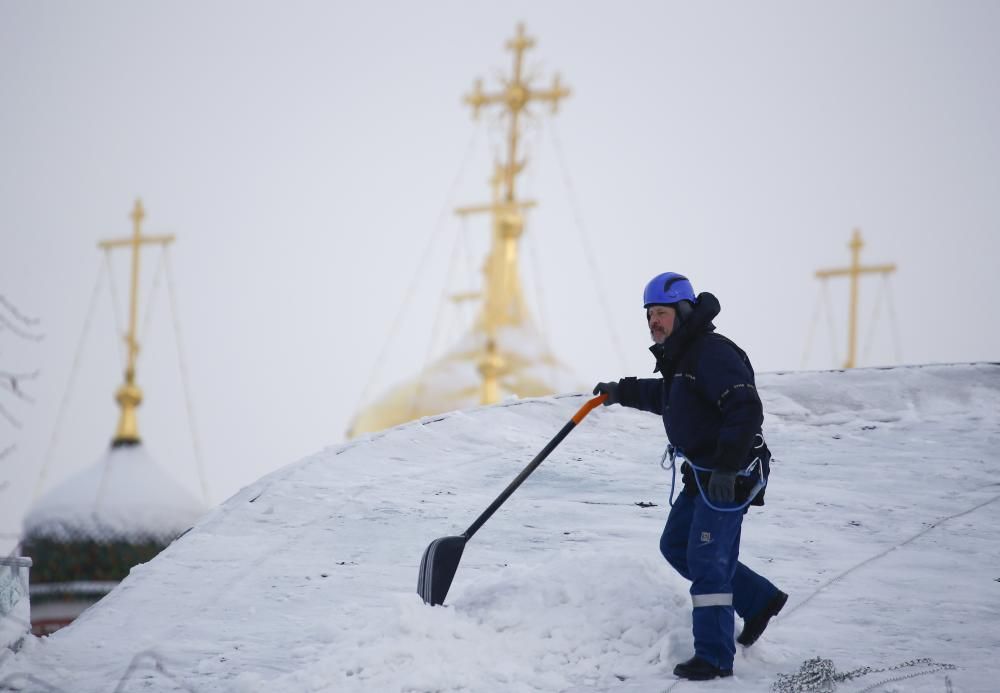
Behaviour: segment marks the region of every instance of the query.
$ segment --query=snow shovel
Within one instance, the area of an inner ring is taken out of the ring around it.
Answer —
[[[586,402],[551,440],[462,535],[443,537],[432,541],[423,554],[419,570],[417,592],[425,603],[433,606],[443,603],[454,577],[467,542],[523,482],[562,441],[570,432],[590,411],[604,402],[607,396],[603,394]]]

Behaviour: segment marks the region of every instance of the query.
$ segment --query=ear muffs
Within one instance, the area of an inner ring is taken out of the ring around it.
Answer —
[[[681,300],[673,305],[676,313],[675,324],[679,324],[687,321],[693,313],[693,304],[687,300]]]

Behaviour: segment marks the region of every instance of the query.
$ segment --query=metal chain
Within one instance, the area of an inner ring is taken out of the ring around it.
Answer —
[[[955,670],[957,665],[935,662],[928,658],[921,658],[885,669],[884,671],[892,671],[901,669],[912,666],[927,666],[932,668],[923,671],[913,672],[884,679],[861,690],[857,693],[869,693],[877,688],[887,684],[939,672],[945,670]]]
[[[935,662],[928,658],[922,658],[911,660],[892,666],[883,668],[863,667],[847,672],[837,673],[832,660],[817,657],[803,662],[798,673],[792,674],[778,674],[777,680],[771,686],[772,693],[833,693],[837,684],[853,680],[874,673],[886,673],[919,666],[933,667],[928,670],[893,676],[868,686],[857,693],[868,693],[886,684],[933,673],[944,670],[955,670],[955,665]]]

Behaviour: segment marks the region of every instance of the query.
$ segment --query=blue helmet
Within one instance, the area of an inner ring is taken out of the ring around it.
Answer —
[[[646,286],[644,292],[644,308],[657,304],[674,304],[680,301],[685,300],[694,303],[696,299],[693,288],[689,280],[682,275],[670,271],[656,276]]]

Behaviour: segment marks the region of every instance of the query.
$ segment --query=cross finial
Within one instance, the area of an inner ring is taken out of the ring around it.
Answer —
[[[129,216],[133,222],[133,233],[131,237],[100,242],[98,246],[109,252],[114,247],[128,247],[131,251],[131,282],[128,331],[124,337],[127,347],[127,362],[125,370],[125,381],[116,393],[116,399],[121,407],[121,414],[113,445],[134,445],[140,442],[136,419],[136,408],[142,403],[142,392],[135,380],[136,362],[139,349],[137,337],[138,305],[138,290],[141,246],[145,244],[159,244],[166,245],[174,240],[173,235],[143,236],[141,232],[141,223],[145,217],[145,212],[141,198],[137,198],[133,208]]]
[[[506,367],[496,342],[497,331],[504,325],[521,325],[527,314],[518,274],[518,243],[524,228],[523,210],[533,206],[534,202],[517,199],[516,182],[528,162],[520,156],[521,119],[533,102],[540,102],[551,105],[554,114],[561,100],[571,94],[556,75],[550,89],[534,88],[524,74],[524,53],[535,46],[535,40],[527,35],[524,25],[518,24],[513,38],[507,40],[504,45],[513,55],[513,67],[509,77],[500,77],[500,87],[494,92],[484,92],[482,79],[475,80],[471,93],[464,96],[464,101],[472,107],[474,118],[483,108],[497,105],[508,126],[506,153],[495,162],[494,174],[490,181],[493,192],[492,204],[458,209],[458,213],[490,212],[493,219],[493,243],[484,269],[485,283],[482,313],[479,324],[486,338],[486,346],[479,359],[479,369],[483,379],[483,403],[498,401],[498,379]]]
[[[570,95],[570,90],[561,83],[559,76],[555,75],[551,89],[536,89],[523,77],[524,52],[535,46],[535,41],[527,35],[523,24],[518,24],[515,37],[506,42],[506,47],[513,52],[513,66],[511,78],[502,80],[502,89],[492,93],[483,92],[482,80],[477,80],[471,93],[466,95],[464,101],[473,108],[473,116],[477,118],[483,106],[500,105],[509,121],[507,161],[502,164],[505,172],[503,179],[505,201],[512,202],[516,199],[515,188],[516,176],[525,165],[519,159],[520,117],[532,102],[541,102],[551,104],[553,114],[557,111],[559,102]]]
[[[848,246],[851,251],[851,265],[846,268],[819,270],[815,273],[817,278],[824,279],[835,276],[848,276],[850,280],[850,296],[848,338],[848,356],[844,368],[855,368],[856,362],[857,320],[859,279],[861,274],[878,273],[885,275],[895,272],[896,266],[892,264],[863,266],[860,261],[860,253],[864,245],[860,230],[855,228]]]

